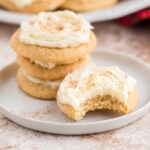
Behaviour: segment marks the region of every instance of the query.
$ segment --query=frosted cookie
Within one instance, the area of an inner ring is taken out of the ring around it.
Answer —
[[[92,27],[81,15],[78,15],[70,11],[60,11],[56,12],[43,12],[41,13],[37,16],[32,17],[30,20],[22,22],[21,27],[20,29],[15,32],[11,39],[11,45],[12,47],[18,54],[30,59],[39,61],[44,62],[58,63],[72,61],[76,60],[85,56],[92,52],[96,45],[96,38],[93,32],[91,31]]]
[[[28,59],[22,56],[18,55],[17,58],[17,62],[21,68],[27,72],[27,73],[36,78],[38,78],[48,80],[54,80],[63,79],[67,74],[72,72],[74,70],[86,64],[90,64],[91,63],[91,59],[90,56],[87,56],[78,60],[70,62],[64,63],[45,63],[33,60]]]
[[[49,10],[53,10],[60,6],[64,1],[65,0],[0,0],[0,6],[1,6],[12,11],[16,11],[26,13],[37,13],[43,11]]]
[[[66,0],[62,5],[63,8],[73,10],[78,12],[91,11],[99,9],[101,9],[105,8],[110,7],[117,3],[118,0]]]
[[[49,81],[42,80],[32,77],[24,71],[21,69],[19,69],[17,76],[17,80],[18,84],[23,91],[31,96],[38,98],[47,100],[54,99],[56,98],[56,94],[59,86],[61,82],[61,80]]]
[[[59,107],[66,115],[75,120],[79,120],[80,119],[89,111],[93,111],[96,109],[107,109],[116,111],[125,114],[127,114],[133,111],[136,107],[139,100],[139,94],[136,87],[136,82],[134,78],[123,72],[117,67],[99,67],[92,65],[90,66],[85,66],[78,69],[66,76],[66,77],[62,82],[59,88],[57,95],[57,102]]]

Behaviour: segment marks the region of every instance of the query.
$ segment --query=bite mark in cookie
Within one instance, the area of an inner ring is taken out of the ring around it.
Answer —
[[[76,70],[72,73],[67,76],[61,84],[57,94],[57,101],[58,105],[63,112],[70,117],[76,120],[78,120],[82,118],[86,113],[86,112],[91,111],[97,109],[107,109],[116,111],[122,113],[127,114],[133,111],[135,108],[138,102],[139,98],[138,92],[136,88],[136,82],[134,78],[121,71],[118,67],[98,67],[94,65],[90,65],[92,66],[85,66],[80,68]]]

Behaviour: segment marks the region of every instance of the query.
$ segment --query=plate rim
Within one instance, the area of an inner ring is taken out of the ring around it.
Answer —
[[[96,125],[106,123],[110,123],[114,121],[117,121],[121,119],[125,119],[129,117],[131,117],[139,113],[143,113],[141,112],[146,111],[150,108],[150,100],[147,100],[149,101],[140,108],[127,115],[125,115],[110,119],[100,121],[86,122],[65,123],[50,121],[42,121],[30,118],[25,117],[10,111],[7,108],[3,107],[0,103],[0,111],[3,115],[7,117],[3,112],[4,111],[18,118],[24,119],[24,120],[33,122],[38,123],[47,124],[51,125],[67,127],[68,126],[77,127],[87,125]],[[123,52],[118,52],[111,50],[98,50],[98,48],[96,48],[95,52],[105,53],[108,54],[112,54],[118,57],[120,56],[128,59],[133,60],[143,65],[150,71],[150,66],[146,63],[140,59],[134,56],[132,56]],[[0,71],[1,72],[3,71],[12,65],[14,65],[17,63],[13,61],[13,63],[11,60],[11,62],[1,68]]]
[[[130,14],[140,10],[148,7],[149,5],[150,7],[150,2],[149,0],[141,1],[142,5],[136,6],[137,7],[132,7],[127,9],[123,9],[122,13],[118,13],[118,12],[113,16],[108,16],[109,13],[108,12],[107,13],[108,9],[113,9],[111,11],[114,11],[113,8],[118,4],[118,5],[122,3],[130,3],[132,0],[125,1],[125,0],[121,2],[119,2],[115,5],[107,8],[93,11],[89,12],[79,13],[82,15],[86,17],[89,21],[93,23],[107,21],[107,20],[111,20],[119,18]],[[3,22],[11,24],[15,24],[17,25],[21,23],[19,22],[23,19],[19,19],[19,20],[14,18],[14,17],[13,15],[13,20],[11,19],[6,19],[6,14],[1,15],[0,13],[0,21]],[[6,13],[10,13],[15,15],[15,14],[17,15],[21,15],[20,18],[23,17],[22,15],[24,15],[25,18],[27,18],[31,17],[32,14],[25,13],[20,14],[17,12],[11,12],[11,11],[0,8],[0,12]],[[95,17],[96,12],[98,16],[98,14],[102,13],[101,12],[106,14],[106,17],[100,17],[102,18]],[[91,15],[93,15],[93,18],[91,18]],[[137,1],[138,3],[138,0],[134,0]],[[89,19],[90,18],[92,19]]]

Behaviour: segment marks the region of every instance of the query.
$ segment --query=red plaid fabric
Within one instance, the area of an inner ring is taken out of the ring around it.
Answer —
[[[118,19],[118,21],[125,25],[129,26],[132,25],[136,24],[141,21],[148,19],[150,19],[150,8],[147,9],[143,10],[142,10],[133,14],[132,14],[128,16],[126,16],[122,18]]]

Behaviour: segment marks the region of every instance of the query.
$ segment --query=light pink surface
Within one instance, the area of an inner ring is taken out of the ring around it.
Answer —
[[[150,148],[150,110],[143,118],[123,128],[113,131],[93,135],[83,136],[62,136],[43,133],[38,132],[30,130],[15,124],[0,114],[0,150],[50,150],[94,150],[124,150],[128,149],[149,150]],[[99,23],[95,24],[95,31],[97,35],[98,41],[98,46],[102,49],[109,49],[113,50],[120,51],[136,56],[148,63],[150,63],[150,28],[146,27],[127,28],[118,24],[114,22],[108,22],[106,23]],[[13,26],[2,24],[0,24],[0,68],[2,67],[15,58],[15,53],[11,49],[9,45],[9,40],[11,35],[17,28],[17,26]]]

